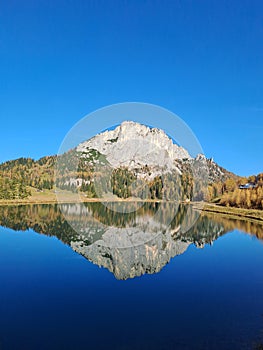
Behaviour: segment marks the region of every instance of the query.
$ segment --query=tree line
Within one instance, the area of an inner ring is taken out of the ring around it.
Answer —
[[[86,159],[77,154],[75,150],[72,150],[60,156],[59,157],[60,173],[57,174],[56,186],[64,190],[68,190],[73,192],[80,191],[85,193],[87,197],[92,198],[98,197],[109,190],[119,198],[137,197],[142,199],[190,201],[197,200],[217,203],[221,205],[241,208],[256,209],[263,209],[263,173],[251,176],[247,178],[243,177],[230,177],[225,180],[212,183],[207,186],[203,183],[202,178],[194,177],[190,171],[185,171],[181,174],[175,171],[152,177],[151,171],[146,167],[141,172],[147,176],[141,176],[141,175],[124,167],[113,170],[108,178],[101,172],[96,171],[94,167],[96,160],[101,159],[100,155],[96,154],[92,151],[89,155],[92,161]],[[46,189],[50,190],[54,188],[54,170],[57,156],[43,157],[36,161],[30,158],[21,158],[0,164],[0,199],[22,199],[29,196],[31,187],[41,190]],[[248,182],[254,184],[254,188],[240,189],[239,186]],[[73,182],[70,180],[76,178],[81,180]],[[99,188],[95,185],[96,179],[99,184]]]

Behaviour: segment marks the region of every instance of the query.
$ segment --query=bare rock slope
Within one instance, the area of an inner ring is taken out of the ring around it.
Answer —
[[[77,151],[82,152],[90,152],[94,150],[105,156],[108,162],[115,168],[121,167],[122,166],[131,169],[136,169],[145,166],[153,168],[157,166],[161,168],[169,170],[176,169],[177,167],[175,160],[178,159],[188,159],[191,157],[183,147],[180,147],[173,143],[172,139],[167,136],[164,131],[156,128],[153,128],[130,121],[124,121],[121,125],[117,126],[114,130],[106,131],[97,135],[89,140],[82,143],[77,147]]]

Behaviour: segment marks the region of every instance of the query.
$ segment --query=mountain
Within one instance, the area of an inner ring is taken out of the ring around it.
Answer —
[[[237,179],[237,176],[221,167],[211,159],[207,159],[204,155],[197,155],[194,159],[190,156],[187,150],[179,146],[162,130],[130,121],[125,121],[114,129],[103,132],[80,144],[75,148],[59,156],[47,156],[36,161],[30,158],[22,158],[0,164],[0,198],[5,199],[26,198],[30,193],[30,188],[54,190],[54,185],[61,190],[67,190],[74,191],[79,190],[85,193],[87,197],[98,197],[103,193],[107,193],[111,190],[114,196],[121,198],[136,197],[142,198],[175,200],[179,198],[192,200],[194,198],[202,200],[205,196],[207,182],[211,184],[225,181],[230,178]],[[54,170],[57,164],[58,170],[55,184],[54,183]],[[100,181],[100,189],[96,188],[96,182]]]
[[[167,136],[164,131],[156,128],[151,128],[141,124],[130,121],[125,121],[113,130],[104,132],[99,134],[87,141],[82,143],[77,147],[77,151],[85,154],[86,151],[89,156],[93,149],[105,156],[107,160],[113,168],[126,167],[130,170],[136,170],[144,168],[146,166],[151,169],[161,169],[164,171],[168,171],[178,169],[175,160],[189,159],[190,157],[187,151],[182,147],[180,147],[173,143],[172,139]]]
[[[179,199],[188,200],[196,199],[201,200],[205,197],[206,188],[209,183],[222,182],[229,178],[237,178],[234,174],[217,165],[212,159],[208,159],[201,153],[194,158],[190,156],[187,150],[179,146],[162,130],[130,121],[125,121],[113,130],[105,131],[80,144],[70,153],[66,157],[59,160],[59,166],[62,170],[60,174],[62,178],[57,183],[60,188],[78,187],[92,196],[108,196],[110,192],[120,198],[137,197],[142,198],[175,200]],[[74,168],[74,159],[78,159],[78,176],[76,179],[76,163]]]
[[[148,173],[148,179],[153,179],[156,175],[175,170],[181,174],[191,167],[195,161],[207,167],[209,172],[209,181],[212,182],[219,180],[223,180],[234,175],[216,164],[212,159],[208,159],[203,155],[199,154],[194,160],[189,154],[187,150],[175,144],[171,138],[167,136],[164,131],[156,128],[151,128],[141,124],[130,121],[125,121],[113,130],[105,131],[80,144],[76,150],[80,153],[82,158],[87,159],[95,165],[99,163],[99,159],[105,157],[111,167],[115,168],[124,167],[130,170],[134,170],[142,175],[146,175],[145,167],[147,167]],[[96,152],[96,159],[94,159],[94,152]]]

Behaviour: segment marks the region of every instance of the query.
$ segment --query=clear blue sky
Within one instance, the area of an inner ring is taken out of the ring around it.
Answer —
[[[1,118],[0,161],[26,156],[35,158],[56,153],[65,134],[83,116],[101,107],[118,102],[135,101],[157,104],[178,114],[192,129],[200,141],[207,156],[212,156],[221,165],[241,175],[263,172],[263,1],[239,0],[152,1],[134,0],[91,1],[9,0],[0,2],[0,114]]]

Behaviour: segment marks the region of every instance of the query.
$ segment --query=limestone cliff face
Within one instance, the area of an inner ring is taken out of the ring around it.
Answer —
[[[175,171],[179,174],[190,172],[197,178],[205,178],[210,183],[220,181],[225,181],[227,178],[236,176],[214,162],[212,158],[208,159],[202,154],[197,155],[196,158],[192,158],[186,149],[175,144],[172,139],[168,137],[164,131],[157,128],[153,128],[131,121],[125,121],[113,130],[105,131],[78,145],[77,150],[86,161],[91,165],[104,166],[106,161],[113,168],[117,168],[124,167],[135,172],[138,177],[150,180],[157,176],[170,172]]]
[[[77,151],[85,153],[91,150],[96,150],[106,157],[107,161],[115,168],[122,166],[131,169],[137,169],[146,166],[152,168],[158,167],[169,170],[177,168],[176,159],[189,159],[190,157],[188,153],[184,148],[180,147],[173,143],[172,139],[167,136],[164,131],[156,128],[152,128],[130,121],[124,121],[121,125],[117,126],[114,130],[106,131],[97,135],[89,140],[81,144],[77,147]]]

